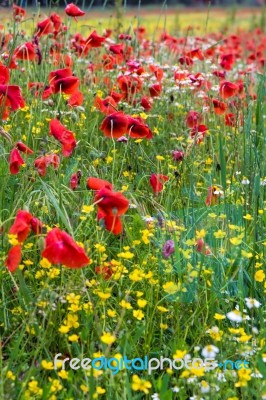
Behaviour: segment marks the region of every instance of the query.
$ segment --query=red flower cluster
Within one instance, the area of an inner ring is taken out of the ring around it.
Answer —
[[[90,261],[83,248],[76,243],[65,231],[62,231],[58,228],[53,228],[47,235],[45,239],[45,247],[42,253],[42,257],[44,257],[53,264],[61,264],[70,268],[81,268],[88,264]],[[15,235],[19,243],[12,247],[9,251],[5,264],[10,272],[15,272],[21,260],[22,254],[22,245],[32,230],[36,235],[40,234],[43,226],[42,222],[33,216],[28,211],[22,210],[18,210],[15,220],[9,231],[9,235]]]
[[[116,235],[120,234],[122,231],[122,223],[120,217],[125,214],[128,209],[129,205],[129,201],[124,197],[122,193],[113,191],[113,188],[111,183],[107,181],[96,178],[90,177],[87,181],[87,186],[88,188],[96,191],[94,200],[97,205],[98,210],[97,215],[97,220],[103,220],[105,225],[106,229]]]
[[[27,154],[33,154],[33,151],[23,143],[21,142],[17,142],[16,146],[10,153],[9,159],[9,163],[10,173],[13,175],[18,174],[21,166],[25,164],[24,160],[23,159],[20,154],[20,152]]]
[[[159,193],[163,190],[164,183],[170,179],[166,176],[161,174],[152,174],[149,181],[155,195]]]
[[[85,252],[83,248],[76,243],[65,231],[62,231],[58,228],[53,228],[47,235],[45,241],[45,248],[42,253],[42,257],[46,258],[53,264],[62,264],[67,267],[72,268],[80,268],[86,266],[90,261]]]
[[[126,134],[135,139],[140,138],[152,139],[152,133],[149,127],[144,122],[140,117],[136,118],[131,117],[126,115],[122,112],[116,112],[107,116],[103,121],[100,127],[100,130],[103,131],[104,135],[108,137],[117,139]]]
[[[40,234],[42,227],[42,222],[36,218],[31,215],[28,211],[22,210],[18,210],[15,220],[13,224],[9,230],[9,234],[16,235],[17,241],[20,243],[10,248],[5,264],[10,272],[15,272],[20,262],[22,254],[22,249],[21,251],[22,244],[27,238],[31,230],[36,234]]]
[[[10,76],[8,67],[6,67],[0,63],[0,110],[3,110],[2,119],[6,119],[8,117],[11,110],[14,111],[25,106],[25,102],[22,96],[21,90],[19,86],[15,85],[10,85],[8,84]]]
[[[61,123],[58,119],[55,119],[50,121],[50,133],[53,137],[59,141],[62,146],[62,152],[65,157],[69,157],[72,153],[74,149],[76,146],[76,140],[72,131],[67,130]]]

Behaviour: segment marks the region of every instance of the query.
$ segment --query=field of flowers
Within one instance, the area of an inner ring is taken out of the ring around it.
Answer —
[[[266,211],[265,60],[266,42],[264,13],[236,15],[235,9],[212,17],[212,13],[126,17],[123,9],[116,8],[112,17],[94,19],[73,4],[69,4],[64,11],[27,12],[18,6],[4,13],[0,21],[0,171],[1,305],[0,309],[1,359],[0,400],[22,399],[67,400],[78,399],[229,400],[266,399],[266,352],[265,305],[266,281]],[[147,370],[143,360],[167,358],[161,369]],[[86,365],[68,364],[75,359],[91,358]],[[187,368],[173,368],[172,359],[187,363]],[[215,360],[214,368],[208,368],[208,359]],[[238,367],[231,365],[239,359]]]

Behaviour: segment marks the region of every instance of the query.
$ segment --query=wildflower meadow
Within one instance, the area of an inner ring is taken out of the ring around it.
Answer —
[[[266,318],[265,311],[266,275],[266,167],[265,104],[266,18],[265,9],[239,10],[235,7],[225,10],[209,9],[191,12],[167,9],[164,3],[160,9],[128,9],[117,0],[115,6],[97,12],[71,3],[64,8],[0,8],[0,229],[1,291],[0,306],[1,359],[0,400],[80,400],[84,399],[121,400],[235,400],[266,399]]]

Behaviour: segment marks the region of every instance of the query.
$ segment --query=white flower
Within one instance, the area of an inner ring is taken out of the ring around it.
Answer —
[[[217,378],[218,381],[222,382],[226,382],[226,379],[224,373],[218,373]]]
[[[245,298],[245,301],[248,308],[250,309],[256,307],[254,308],[259,308],[261,304],[260,302],[255,299],[251,298]]]
[[[210,387],[208,383],[207,382],[203,380],[202,382],[201,380],[201,392],[204,393],[208,393],[210,391]]]
[[[263,378],[263,375],[261,374],[260,373],[257,369],[256,372],[252,373],[251,376],[252,377],[259,378]]]
[[[201,353],[203,357],[208,358],[215,358],[216,356],[219,352],[219,350],[216,346],[212,345],[208,345],[203,348]]]
[[[172,388],[172,391],[175,393],[177,393],[181,390],[176,386]]]
[[[160,400],[158,393],[153,393],[155,394],[151,395],[151,398],[154,400]]]
[[[250,183],[251,182],[247,179],[244,179],[240,182],[244,185],[249,185]]]
[[[242,322],[243,319],[241,314],[240,311],[236,310],[232,311],[226,314],[227,318],[232,321],[235,322],[239,323]]]

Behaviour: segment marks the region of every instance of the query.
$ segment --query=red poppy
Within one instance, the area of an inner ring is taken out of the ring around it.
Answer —
[[[14,111],[25,106],[25,103],[21,93],[20,87],[15,85],[0,85],[0,107],[5,107],[4,110],[4,118],[8,117],[10,107],[12,111]]]
[[[0,65],[0,85],[5,85],[9,82],[10,74],[9,72],[9,68],[1,64]]]
[[[124,135],[124,134],[127,130],[128,124],[128,120],[127,116],[122,113],[124,112],[116,112],[112,114],[111,114],[104,119],[100,127],[100,130],[103,131],[104,135],[111,138],[118,138]]]
[[[96,192],[95,198],[95,202],[97,202],[98,212],[102,218],[106,216],[119,216],[125,214],[129,206],[129,201],[125,198],[123,194],[119,192],[114,192],[106,187],[102,187],[101,189]]]
[[[112,269],[111,267],[111,263],[109,263],[110,266],[106,265],[102,266],[99,266],[95,267],[95,272],[100,275],[102,275],[103,279],[108,280],[110,279],[113,273]]]
[[[201,238],[202,239],[198,239],[196,244],[196,248],[197,252],[201,253],[207,256],[208,255],[212,255],[212,253],[210,247],[206,244],[205,243],[203,239]]]
[[[231,52],[230,54],[226,54],[221,56],[220,66],[224,69],[227,70],[231,70],[233,65],[235,61],[235,58],[233,54]]]
[[[217,77],[221,79],[225,79],[226,75],[226,73],[227,72],[223,71],[215,70],[217,71],[213,71],[212,74]]]
[[[65,157],[69,157],[72,153],[74,149],[76,146],[76,140],[72,131],[67,130],[65,126],[61,124],[61,122],[57,119],[55,119],[50,121],[50,134],[55,137],[54,138],[58,140],[62,146],[62,152]]]
[[[153,105],[153,99],[146,96],[143,96],[141,99],[140,103],[142,107],[143,107],[145,111],[150,111],[152,109]]]
[[[51,86],[53,93],[64,92],[62,93],[68,94],[72,94],[76,92],[77,92],[79,85],[79,79],[75,76],[69,76],[69,77],[58,79],[52,82]]]
[[[149,181],[155,195],[156,194],[157,194],[163,190],[164,183],[170,179],[166,176],[161,174],[152,174]]]
[[[30,221],[31,223],[32,215],[27,211],[23,210],[19,210],[17,213],[15,220],[12,226],[10,227],[9,234],[16,235],[19,242],[24,242],[30,232],[31,228]]]
[[[53,12],[50,16],[50,20],[53,22],[54,28],[55,31],[58,32],[62,26],[62,22],[61,18],[58,14],[54,13]]]
[[[26,154],[33,154],[33,150],[32,150],[27,146],[23,143],[21,142],[17,142],[16,145],[17,149],[22,152]]]
[[[185,65],[190,66],[194,64],[193,59],[191,57],[185,56],[181,56],[179,59],[179,61],[181,65]]]
[[[35,60],[36,58],[36,54],[34,45],[30,42],[27,42],[19,46],[15,49],[14,54],[15,58],[21,60]]]
[[[39,96],[41,92],[43,92],[44,87],[44,83],[42,82],[29,82],[28,85],[29,90],[30,90],[32,94],[33,92],[33,95],[37,97]]]
[[[117,78],[118,85],[121,91],[123,92],[124,98],[126,98],[130,95],[132,96],[134,95],[141,90],[142,86],[142,82],[139,77],[131,76],[132,75],[128,76],[122,75]]]
[[[42,156],[35,160],[35,161],[34,165],[38,172],[40,176],[45,176],[46,174],[47,167],[48,165],[52,165],[54,169],[57,169],[59,167],[60,163],[60,159],[58,155],[56,154],[49,154],[51,155]]]
[[[226,99],[234,96],[238,94],[238,89],[239,89],[238,85],[231,82],[225,81],[220,84],[220,96],[224,99]]]
[[[90,261],[85,252],[83,248],[76,243],[65,231],[61,231],[59,228],[53,228],[47,235],[45,239],[45,248],[41,255],[53,264],[62,264],[67,267],[72,268],[80,268],[86,266]]]
[[[83,11],[73,3],[71,3],[66,6],[65,11],[68,16],[74,17],[75,21],[76,19],[76,17],[83,16],[85,15],[85,12]]]
[[[30,220],[30,222],[31,228],[36,235],[39,235],[42,231],[43,224],[38,218],[34,217]]]
[[[93,190],[99,190],[105,187],[106,188],[110,190],[114,189],[113,188],[112,184],[106,180],[101,179],[93,177],[89,177],[87,180],[87,188]]]
[[[103,113],[108,115],[113,114],[117,107],[117,104],[113,97],[112,96],[108,96],[104,99],[99,98],[101,97],[96,96],[94,102],[94,106],[98,109]]]
[[[89,36],[86,41],[86,46],[90,48],[94,48],[101,47],[102,43],[104,42],[106,38],[104,37],[99,36],[95,30],[89,35]]]
[[[123,53],[124,48],[124,44],[123,43],[121,44],[114,44],[109,46],[109,50],[114,54],[118,55],[122,55]]]
[[[73,191],[76,190],[80,183],[81,177],[81,171],[77,171],[77,173],[72,174],[70,180],[70,187]]]
[[[162,85],[158,83],[153,84],[149,89],[150,95],[152,97],[159,97],[162,91]]]
[[[232,113],[228,113],[226,114],[225,115],[225,124],[226,126],[235,127],[237,123],[237,118],[236,114]]]
[[[210,206],[218,203],[218,198],[222,193],[217,186],[211,186],[208,188],[208,192],[207,197],[205,203],[208,206]]]
[[[9,250],[7,258],[5,262],[5,266],[6,265],[8,270],[12,273],[15,272],[20,263],[22,255],[21,246],[19,245],[15,245],[17,246],[14,246]]]
[[[14,4],[12,6],[13,12],[13,16],[16,20],[16,17],[20,17],[21,18],[26,16],[26,11],[25,9]]]
[[[189,111],[186,117],[186,123],[189,128],[193,128],[197,126],[202,121],[202,117],[198,112],[194,111]]]
[[[9,165],[10,173],[13,175],[18,174],[20,169],[20,166],[24,165],[25,163],[19,152],[17,148],[14,148],[11,152],[9,158]]]
[[[218,100],[219,99],[213,99],[212,101],[215,114],[219,115],[223,115],[226,111],[227,107],[227,104]]]
[[[82,93],[80,91],[76,91],[78,92],[73,93],[68,100],[68,104],[70,107],[74,107],[81,106],[83,102],[84,98]]]
[[[195,138],[197,144],[202,143],[206,134],[208,130],[207,126],[202,124],[197,126],[192,129],[191,128],[190,134],[190,138],[193,139]]]
[[[72,72],[71,68],[64,68],[62,69],[58,69],[50,72],[48,79],[48,80],[50,84],[54,83],[56,80],[65,78],[70,77],[72,76]]]
[[[42,21],[37,24],[37,30],[36,34],[37,36],[48,35],[48,34],[53,32],[53,24],[50,18],[46,18],[46,19]]]
[[[200,49],[198,48],[196,49],[194,49],[188,52],[187,53],[186,55],[191,58],[196,58],[202,61],[203,59],[204,61],[204,55]]]
[[[118,215],[107,215],[102,218],[104,222],[105,228],[109,231],[115,235],[118,235],[122,233],[123,228],[122,223]]]
[[[140,117],[136,118],[128,117],[128,133],[130,137],[135,138],[143,138],[150,139],[153,137],[150,128],[142,121]]]

